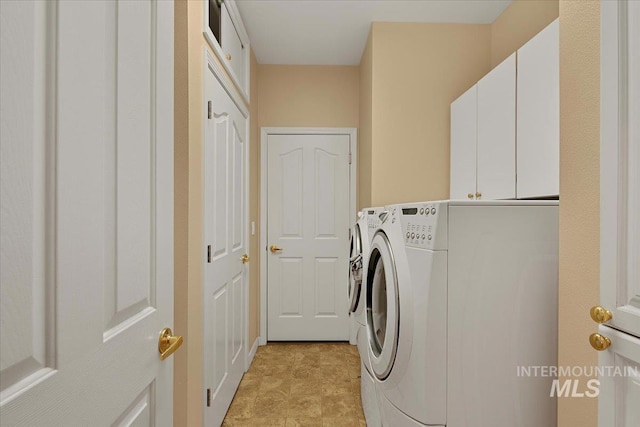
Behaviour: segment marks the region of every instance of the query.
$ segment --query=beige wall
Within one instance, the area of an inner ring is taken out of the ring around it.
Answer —
[[[357,164],[358,172],[358,179],[357,183],[358,191],[358,197],[357,209],[360,210],[363,208],[372,206],[371,199],[372,187],[371,189],[372,179],[372,115],[373,101],[372,97],[373,83],[372,79],[373,75],[373,35],[371,30],[363,54],[360,65],[359,116],[358,153],[358,160]]]
[[[313,127],[357,127],[359,122],[359,71],[357,66],[310,66],[288,65],[258,65],[258,118],[260,127],[292,127],[296,126]]]
[[[600,93],[600,7],[599,1],[579,0],[560,0],[560,194],[559,327],[559,366],[597,366],[597,352],[590,347],[588,340],[589,335],[598,330],[589,316],[589,308],[599,303],[599,181]],[[558,425],[588,427],[597,425],[597,400],[586,398],[561,398],[558,407]],[[581,390],[585,389],[586,379],[581,379]]]
[[[375,206],[419,200],[447,199],[449,195],[449,163],[450,103],[490,70],[491,25],[400,23],[373,23],[371,32],[372,52],[372,93],[371,106],[362,104],[361,108],[372,108],[371,167],[371,204]],[[361,187],[367,186],[362,176]]]
[[[491,66],[494,67],[497,65],[529,40],[536,34],[559,16],[558,0],[516,0],[492,23],[491,50]]]
[[[202,140],[204,48],[209,48],[202,33],[203,15],[202,3],[185,0],[176,0],[174,4],[175,41],[174,52],[175,81],[174,98],[175,129],[174,172],[175,180],[174,201],[174,332],[184,337],[184,345],[174,356],[174,426],[201,426],[203,411],[203,334],[202,289],[203,251],[202,159],[203,149]]]
[[[250,221],[255,222],[255,234],[250,236],[250,256],[249,313],[249,340],[247,344],[250,349],[260,332],[260,253],[260,176],[259,121],[258,106],[259,102],[258,85],[258,64],[253,50],[251,50],[250,79],[250,151],[249,155],[250,183],[250,200],[249,215]]]
[[[202,424],[202,297],[201,256],[202,227],[200,190],[202,185],[200,178],[201,170],[201,144],[202,56],[201,32],[197,33],[202,24],[202,7],[183,0],[175,2],[175,147],[174,174],[175,178],[174,239],[174,332],[184,337],[184,345],[174,356],[174,425],[194,426]]]

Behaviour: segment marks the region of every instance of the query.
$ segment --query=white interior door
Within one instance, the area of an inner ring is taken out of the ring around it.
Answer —
[[[599,425],[604,426],[636,426],[640,417],[640,378],[637,374],[640,370],[640,88],[640,2],[632,1],[601,2],[601,58],[602,62],[601,89],[601,274],[601,306],[612,314],[612,318],[600,327],[600,334],[610,340],[612,345],[600,353],[599,363],[603,367],[609,366],[635,369],[635,375],[619,376],[602,376],[599,400]]]
[[[274,251],[267,251],[268,303],[268,340],[349,340],[348,305],[348,269],[349,195],[350,191],[349,168],[350,135],[276,135],[270,134],[267,141],[268,154],[267,241]]]
[[[0,6],[1,177],[0,290],[0,408],[2,425],[172,425],[173,359],[159,360],[159,332],[173,322],[173,2],[85,1],[1,1]]]
[[[243,256],[248,252],[246,248],[247,216],[246,209],[246,120],[208,67],[205,79],[205,118],[204,169],[205,173],[204,196],[205,269],[204,274],[204,343],[205,347],[204,362],[204,380],[206,391],[205,425],[220,425],[237,389],[245,369],[246,281],[247,268],[243,262]]]

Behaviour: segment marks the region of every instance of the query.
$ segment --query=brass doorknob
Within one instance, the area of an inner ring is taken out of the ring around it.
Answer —
[[[591,318],[597,323],[601,324],[606,322],[612,319],[612,313],[604,308],[600,306],[595,306],[591,308],[590,313]]]
[[[476,199],[480,199],[482,195],[480,192],[476,192],[475,197],[476,195]]]
[[[470,199],[473,199],[474,198],[474,194],[472,193],[468,193],[467,197]]]
[[[250,258],[248,254],[244,254],[241,258],[242,263],[244,264],[249,262],[250,260]]]
[[[278,247],[275,245],[271,245],[269,248],[270,252],[273,253],[280,252],[284,249]]]
[[[227,60],[231,60],[232,57],[231,54],[226,54],[226,58]]]
[[[598,333],[590,334],[589,340],[591,345],[595,350],[599,351],[603,351],[607,349],[607,348],[611,346],[611,341],[609,338]]]
[[[172,354],[182,345],[183,341],[182,336],[173,336],[171,328],[164,328],[160,333],[158,344],[158,348],[160,355],[160,359],[164,360]]]

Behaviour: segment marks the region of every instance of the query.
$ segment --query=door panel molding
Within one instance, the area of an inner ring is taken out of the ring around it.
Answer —
[[[349,190],[349,213],[353,219],[356,215],[356,198],[357,150],[357,128],[309,127],[262,127],[260,131],[261,154],[260,161],[261,169],[260,198],[260,253],[267,255],[267,205],[268,173],[267,166],[268,152],[267,147],[269,135],[345,135],[349,137],[350,151]],[[260,258],[260,329],[259,344],[264,346],[267,342],[267,259]]]

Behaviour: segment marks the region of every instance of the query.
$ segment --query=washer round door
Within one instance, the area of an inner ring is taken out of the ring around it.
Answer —
[[[355,312],[358,307],[358,304],[360,297],[362,282],[362,271],[363,267],[362,262],[362,238],[359,224],[356,224],[353,229],[350,241],[350,252],[348,296],[349,304],[349,312]]]
[[[379,380],[383,380],[387,378],[393,367],[397,353],[399,326],[399,307],[398,280],[394,256],[388,238],[384,232],[377,232],[372,242],[368,265],[366,289],[366,308],[370,358],[373,372]]]

